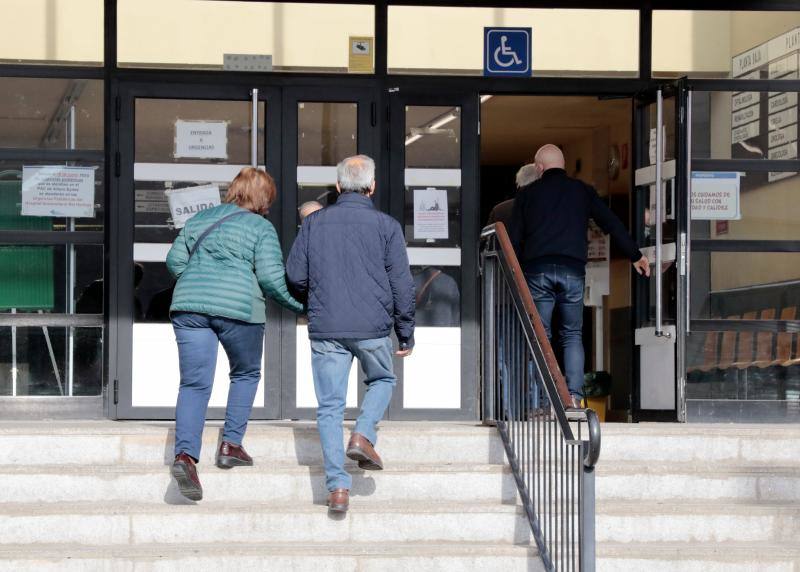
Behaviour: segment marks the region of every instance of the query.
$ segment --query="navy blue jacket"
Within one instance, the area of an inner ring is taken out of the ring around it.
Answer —
[[[369,197],[353,192],[342,194],[335,204],[312,214],[306,218],[292,247],[286,266],[289,281],[294,288],[308,296],[309,337],[313,339],[347,338],[352,339],[367,339],[385,337],[394,329],[401,344],[413,346],[415,294],[402,228],[395,219],[375,209]]]
[[[581,272],[585,271],[588,244],[587,233],[590,217],[605,233],[610,234],[615,243],[633,263],[643,256],[620,220],[600,198],[594,188],[579,180],[569,177],[563,169],[552,168],[544,172],[541,178],[520,190],[515,198],[509,232],[512,243],[524,271],[533,271],[540,264],[559,264],[572,267]]]

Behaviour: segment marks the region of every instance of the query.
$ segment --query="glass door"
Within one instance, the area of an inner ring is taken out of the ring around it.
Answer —
[[[377,118],[373,92],[369,90],[341,90],[305,88],[284,90],[283,98],[284,114],[283,176],[281,208],[283,223],[281,237],[287,255],[301,225],[301,208],[315,202],[324,207],[334,204],[338,198],[336,166],[343,159],[358,154],[370,155],[380,166],[376,145]],[[282,352],[281,418],[315,419],[317,405],[311,369],[311,352],[306,318],[285,310],[282,313]],[[360,382],[360,371],[355,360],[351,368],[345,415],[351,419],[357,417],[359,398],[364,386]],[[378,208],[388,190],[388,181],[383,180],[378,168],[375,201]]]
[[[115,254],[119,263],[112,281],[112,292],[117,292],[110,311],[117,324],[116,372],[117,386],[113,400],[119,418],[173,418],[179,379],[177,349],[168,314],[175,282],[165,267],[166,255],[182,224],[169,208],[168,197],[174,193],[201,198],[189,200],[189,208],[202,208],[203,204],[218,204],[230,182],[244,166],[266,167],[277,178],[280,161],[280,104],[274,91],[252,87],[141,85],[124,85],[119,97],[120,123],[120,184],[116,199]],[[280,317],[272,308],[268,315],[265,355],[264,382],[259,385],[253,418],[277,418],[280,404],[274,399],[267,399],[268,388],[280,385],[279,357],[275,347]],[[208,417],[222,418],[227,397],[229,366],[224,352],[220,348]],[[275,226],[281,221],[273,214]]]
[[[636,360],[638,364],[638,382],[634,384],[633,415],[636,420],[683,420],[684,390],[683,357],[686,324],[684,292],[685,286],[687,236],[685,230],[686,183],[685,124],[685,90],[681,82],[658,87],[639,96],[635,102],[635,133],[637,138],[634,204],[635,221],[633,225],[643,252],[651,262],[651,276],[649,280],[634,275]]]
[[[403,225],[416,292],[416,346],[412,357],[397,361],[398,383],[389,414],[394,419],[475,419],[477,403],[478,328],[477,323],[477,249],[480,225],[477,187],[479,95],[449,94],[425,95],[400,91],[390,94],[390,140],[391,212]]]

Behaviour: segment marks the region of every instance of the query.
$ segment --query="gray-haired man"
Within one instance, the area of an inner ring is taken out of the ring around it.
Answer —
[[[377,438],[376,427],[388,406],[396,380],[393,370],[391,332],[394,327],[400,348],[396,355],[403,357],[410,355],[413,345],[415,298],[403,232],[396,220],[374,208],[371,198],[375,190],[375,165],[371,158],[361,155],[343,160],[337,167],[337,186],[340,196],[335,204],[311,214],[305,219],[287,261],[287,273],[290,283],[301,292],[308,294],[309,336],[311,340],[313,376],[318,403],[317,420],[323,452],[329,510],[344,513],[348,508],[351,477],[344,469],[343,422],[349,373],[354,356],[359,360],[367,387],[358,419],[346,452],[362,469],[379,470],[384,466],[374,447]]]
[[[508,231],[512,216],[514,202],[515,198],[511,198],[500,203],[495,206],[490,213],[487,223],[488,226],[497,222],[503,222]],[[518,171],[515,178],[516,187],[518,191],[526,187],[536,181],[540,177],[535,165],[531,163],[522,166]]]

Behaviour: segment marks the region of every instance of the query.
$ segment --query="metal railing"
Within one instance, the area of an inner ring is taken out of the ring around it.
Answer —
[[[600,428],[598,418],[592,409],[573,409],[570,396],[503,223],[484,228],[482,235],[481,264],[482,287],[482,405],[484,422],[495,423],[500,433],[527,517],[545,566],[548,570],[593,572],[595,568],[595,491],[594,468],[600,453]]]

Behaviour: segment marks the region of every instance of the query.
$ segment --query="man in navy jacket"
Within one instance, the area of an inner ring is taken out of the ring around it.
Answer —
[[[292,248],[286,265],[289,282],[308,297],[309,336],[311,341],[313,376],[318,403],[317,420],[323,452],[329,510],[344,513],[348,508],[351,477],[344,469],[343,423],[348,379],[353,357],[359,360],[367,386],[360,414],[346,451],[348,457],[358,461],[359,468],[378,471],[384,466],[374,448],[377,438],[376,427],[388,406],[396,380],[393,370],[391,332],[393,328],[399,341],[398,357],[411,355],[414,342],[415,293],[402,228],[395,219],[375,209],[371,198],[375,191],[375,165],[371,158],[360,155],[345,159],[337,167],[337,189],[340,194],[336,204],[307,216]]]
[[[564,157],[560,149],[554,145],[545,145],[537,151],[534,164],[540,178],[518,192],[513,206],[510,236],[547,335],[551,338],[551,321],[554,311],[559,311],[561,319],[560,338],[563,349],[565,375],[574,406],[579,408],[582,395],[584,372],[584,353],[582,339],[584,280],[587,257],[587,233],[590,218],[611,237],[639,274],[650,276],[649,261],[642,254],[620,220],[599,197],[594,188],[566,174]]]

